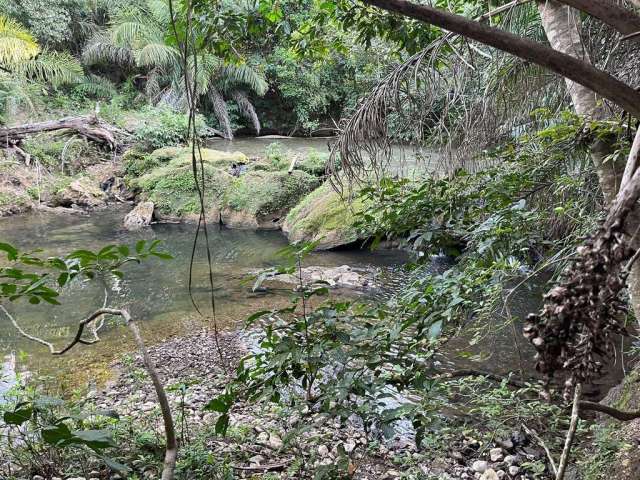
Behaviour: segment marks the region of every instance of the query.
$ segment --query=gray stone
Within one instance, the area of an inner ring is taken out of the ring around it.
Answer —
[[[503,470],[497,470],[496,473],[499,480],[503,480],[506,475],[506,472]]]
[[[349,441],[344,444],[344,449],[347,454],[348,454],[352,453],[355,449],[356,445],[353,441]]]
[[[249,458],[249,461],[251,465],[259,465],[263,463],[265,459],[265,457],[261,455],[256,455]]]
[[[472,467],[471,467],[473,471],[479,473],[483,473],[487,470],[488,466],[487,462],[482,460],[478,460],[474,462],[473,461]]]
[[[492,462],[497,462],[502,460],[503,458],[503,453],[501,448],[497,447],[498,448],[494,448],[490,449],[490,458]]]
[[[508,455],[504,458],[504,462],[508,465],[510,466],[516,464],[517,462],[517,456],[513,455]]]
[[[36,475],[32,477],[32,480],[45,480],[44,477],[43,477],[39,475]]]
[[[283,442],[278,435],[273,434],[269,436],[268,445],[273,449],[277,450],[281,449],[283,446]]]
[[[496,472],[493,469],[489,469],[484,472],[480,478],[480,480],[499,480],[499,478]]]
[[[520,471],[520,469],[518,466],[514,465],[513,465],[509,467],[508,472],[512,477],[517,475]]]
[[[317,451],[319,456],[325,458],[323,457],[327,457],[329,454],[329,450],[327,446],[325,445],[320,445]]]
[[[148,201],[139,203],[132,211],[127,214],[124,220],[124,226],[129,229],[135,229],[147,226],[149,226],[153,218],[154,208],[154,203]]]

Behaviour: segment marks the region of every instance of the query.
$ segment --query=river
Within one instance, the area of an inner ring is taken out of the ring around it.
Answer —
[[[151,344],[174,335],[187,334],[203,327],[211,327],[211,320],[197,314],[188,295],[188,271],[195,224],[159,224],[138,232],[130,232],[122,228],[122,221],[127,209],[117,208],[95,212],[89,216],[34,214],[0,219],[0,240],[14,244],[22,250],[44,249],[40,255],[62,255],[76,249],[85,248],[97,250],[109,244],[133,244],[140,239],[162,240],[164,248],[174,256],[173,260],[150,259],[139,265],[129,265],[125,270],[125,280],[115,286],[116,293],[109,301],[109,305],[127,305],[134,317],[141,322],[145,336]],[[235,328],[252,312],[286,303],[291,294],[291,289],[271,290],[268,294],[251,292],[252,283],[246,281],[251,271],[275,265],[285,261],[277,253],[288,244],[281,232],[234,230],[215,225],[210,227],[210,242],[213,260],[217,321],[222,328]],[[46,347],[28,341],[18,334],[6,317],[0,318],[0,361],[5,355],[4,370],[29,371],[40,376],[51,376],[64,381],[74,376],[74,385],[86,380],[102,381],[109,376],[108,366],[116,354],[132,349],[127,330],[113,325],[105,330],[101,344],[90,346],[78,346],[73,355],[52,358]],[[41,305],[33,306],[23,300],[6,306],[25,330],[61,346],[74,334],[77,321],[103,305],[104,289],[94,282],[75,282],[63,291],[60,306]],[[373,254],[365,249],[312,254],[305,262],[309,265],[332,266],[346,265],[390,269],[402,263],[407,257],[399,252],[383,251]],[[206,310],[208,296],[208,268],[203,247],[198,252],[194,268],[194,294],[197,301]]]

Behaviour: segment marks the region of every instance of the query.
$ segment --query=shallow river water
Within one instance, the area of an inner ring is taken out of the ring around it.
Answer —
[[[204,318],[197,314],[188,296],[188,269],[195,224],[159,224],[138,232],[129,232],[121,227],[126,209],[96,211],[92,216],[50,215],[36,214],[0,219],[0,240],[14,244],[22,250],[43,248],[42,256],[63,254],[81,248],[97,250],[109,244],[133,244],[140,239],[159,239],[175,259],[168,261],[153,259],[125,268],[125,280],[114,286],[115,293],[109,300],[110,305],[128,307],[135,318],[140,320],[145,337],[151,344],[173,335],[188,334],[213,325],[210,318]],[[218,324],[223,328],[234,328],[255,311],[286,303],[291,295],[291,288],[272,289],[267,293],[251,293],[252,283],[246,280],[252,271],[284,262],[277,254],[288,242],[280,232],[232,230],[216,225],[210,228],[210,243],[213,257],[214,283]],[[0,311],[0,356],[6,376],[13,370],[22,371],[29,370],[35,374],[54,376],[61,384],[72,375],[76,384],[93,379],[99,382],[109,376],[108,365],[117,354],[133,349],[126,329],[112,325],[105,330],[100,343],[92,346],[78,346],[73,356],[52,358],[45,347],[27,341],[17,333],[7,318]],[[103,305],[104,288],[94,282],[76,283],[63,292],[61,306],[40,305],[34,306],[22,301],[7,306],[24,330],[61,346],[75,333],[76,322]],[[363,250],[312,254],[305,262],[309,265],[334,266],[344,265],[376,267],[382,272],[401,264],[406,257],[398,252],[384,251],[373,253]],[[199,248],[194,269],[194,296],[205,312],[208,299],[208,270],[204,248]]]

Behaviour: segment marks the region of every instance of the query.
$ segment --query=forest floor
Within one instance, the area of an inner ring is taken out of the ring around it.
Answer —
[[[151,348],[150,353],[168,389],[184,456],[191,458],[194,451],[201,457],[214,457],[217,470],[205,471],[196,462],[191,466],[182,464],[186,478],[214,478],[207,476],[224,471],[233,472],[232,478],[324,478],[328,479],[351,478],[362,480],[397,479],[533,479],[518,464],[543,459],[544,453],[519,432],[497,432],[493,444],[479,442],[470,431],[461,432],[457,441],[444,448],[445,454],[437,449],[417,450],[412,434],[401,434],[386,439],[371,432],[367,435],[356,420],[341,421],[314,411],[314,407],[292,408],[281,402],[277,404],[238,403],[232,410],[230,427],[226,437],[213,434],[218,414],[205,411],[204,407],[212,399],[222,393],[242,356],[247,353],[247,347],[240,333],[219,334],[219,350],[214,336],[206,331],[192,336],[172,339]],[[113,365],[119,373],[118,378],[91,398],[96,409],[116,411],[131,424],[132,430],[154,434],[157,439],[163,438],[162,421],[152,385],[146,375],[139,355],[131,355]],[[147,478],[155,478],[158,472],[149,466],[142,474]]]

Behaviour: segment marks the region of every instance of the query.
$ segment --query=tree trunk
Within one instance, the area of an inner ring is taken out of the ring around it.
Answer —
[[[114,134],[111,128],[99,119],[95,114],[91,115],[76,117],[66,117],[61,119],[21,125],[13,127],[4,127],[0,128],[0,146],[4,146],[11,147],[11,143],[14,143],[31,134],[61,130],[66,129],[72,130],[85,137],[98,143],[103,144],[113,149],[118,145]]]
[[[624,35],[628,35],[640,31],[640,18],[635,13],[620,6],[608,0],[600,0],[596,1],[590,0],[558,0],[563,4],[573,7],[594,17],[609,25]]]
[[[590,61],[580,40],[580,19],[577,11],[552,0],[548,0],[538,4],[544,30],[552,48],[586,62]],[[591,147],[591,156],[595,166],[602,191],[607,205],[611,204],[617,195],[624,172],[624,163],[619,162],[605,161],[606,155],[612,152],[609,145],[603,140],[597,140]],[[566,78],[567,88],[576,113],[586,118],[599,119],[603,117],[602,100],[593,91]],[[640,263],[636,262],[631,271],[628,285],[631,296],[631,303],[637,317],[640,318]],[[627,232],[633,235],[640,224],[640,215],[636,207],[627,218],[626,227]],[[633,248],[640,248],[640,242],[637,238],[633,238]]]

